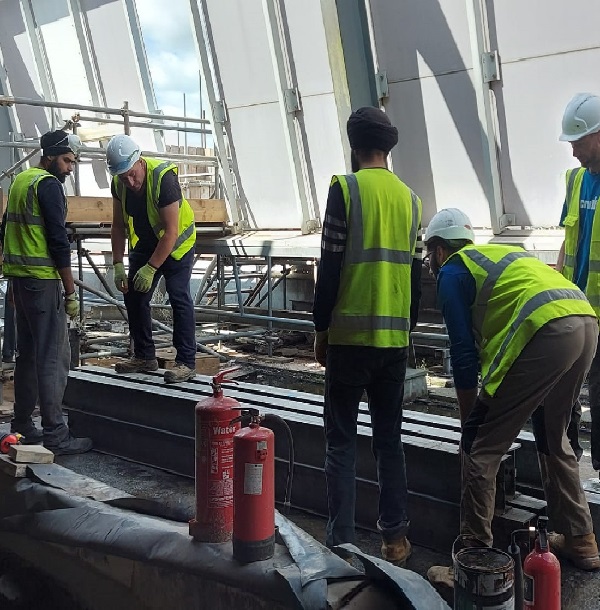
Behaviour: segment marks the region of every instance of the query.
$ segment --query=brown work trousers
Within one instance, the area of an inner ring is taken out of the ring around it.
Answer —
[[[493,541],[491,526],[494,510],[497,473],[502,457],[506,453],[528,419],[533,416],[535,437],[550,526],[556,531],[569,535],[583,535],[593,532],[593,527],[589,509],[580,481],[578,464],[566,434],[572,406],[576,400],[595,353],[598,340],[598,324],[596,318],[589,316],[570,316],[551,321],[541,328],[526,346],[504,378],[494,397],[481,392],[463,427],[461,443],[462,457],[461,534],[474,537],[490,546]]]

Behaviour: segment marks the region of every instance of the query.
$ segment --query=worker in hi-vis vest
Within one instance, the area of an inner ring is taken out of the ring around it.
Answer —
[[[454,382],[460,410],[462,471],[460,532],[466,546],[491,545],[493,541],[491,526],[495,508],[496,476],[502,459],[530,417],[532,421],[549,518],[556,532],[549,534],[552,550],[585,571],[600,568],[600,561],[589,508],[580,480],[578,462],[566,434],[572,405],[580,390],[595,352],[598,339],[598,324],[594,311],[578,287],[522,248],[498,244],[474,245],[474,233],[469,219],[461,210],[450,208],[438,212],[431,220],[424,235],[430,269],[437,281],[437,298],[449,335]],[[435,566],[428,573],[430,580],[452,586],[453,578],[449,569]],[[477,386],[480,372],[481,390]]]
[[[352,113],[346,125],[352,160],[352,174],[334,176],[331,182],[323,225],[321,254],[315,293],[313,315],[316,333],[315,358],[326,367],[324,420],[326,441],[326,473],[329,516],[326,537],[327,547],[355,542],[355,497],[357,416],[363,391],[367,393],[373,433],[373,451],[376,457],[380,492],[378,528],[382,537],[382,556],[389,561],[403,566],[412,551],[407,536],[409,524],[405,464],[401,438],[403,397],[410,331],[415,325],[419,306],[422,247],[420,240],[421,200],[387,166],[387,156],[398,141],[398,132],[384,112],[374,107],[363,107]]]
[[[600,219],[595,215],[600,192],[600,97],[589,93],[579,93],[569,102],[563,115],[561,141],[571,142],[573,156],[582,164],[580,168],[568,170],[566,174],[566,193],[560,223],[565,229],[565,238],[559,256],[557,268],[566,278],[571,280],[585,293],[597,316],[600,317]],[[592,362],[588,377],[590,414],[591,418],[591,453],[593,469],[600,471],[600,355],[598,352]],[[577,439],[581,412],[581,406],[578,399],[573,407],[572,422],[569,432],[579,456],[583,453]]]
[[[74,168],[81,143],[78,137],[61,130],[43,134],[40,141],[42,155],[39,164],[17,174],[9,190],[7,208],[3,220],[3,273],[10,280],[15,308],[18,342],[14,381],[15,403],[11,431],[24,435],[22,442],[32,444],[41,442],[57,455],[83,453],[93,448],[90,438],[77,438],[72,436],[62,414],[62,403],[70,365],[70,352],[67,318],[76,318],[79,314],[79,303],[72,274],[70,245],[66,228],[67,204],[63,184]],[[43,430],[37,429],[31,417],[38,401],[40,409]]]
[[[188,202],[183,198],[177,175],[177,168],[173,163],[141,156],[141,149],[130,136],[121,134],[111,138],[106,150],[107,166],[112,177],[113,217],[111,235],[115,285],[124,296],[134,351],[132,358],[115,364],[116,373],[132,373],[158,370],[158,365],[152,333],[151,298],[159,279],[163,275],[173,314],[173,344],[176,350],[176,365],[163,373],[166,383],[182,382],[195,377],[196,340],[194,307],[190,292],[190,281],[193,267],[196,236],[194,214]],[[128,256],[129,269],[127,274],[123,263],[126,241],[129,245]]]

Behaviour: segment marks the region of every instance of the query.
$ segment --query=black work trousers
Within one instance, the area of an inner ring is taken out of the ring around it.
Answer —
[[[195,368],[196,343],[194,307],[190,292],[190,282],[194,260],[194,249],[192,248],[178,261],[169,256],[157,271],[150,290],[145,293],[136,291],[133,286],[133,279],[137,271],[149,261],[151,255],[133,252],[129,253],[128,292],[124,294],[124,301],[127,309],[130,331],[134,345],[134,353],[136,357],[148,360],[156,358],[155,346],[152,336],[152,325],[151,302],[153,293],[161,277],[165,277],[166,288],[173,314],[173,344],[176,350],[176,361],[182,363],[191,368]]]
[[[372,428],[372,449],[376,462],[380,492],[378,528],[385,539],[391,540],[406,535],[408,528],[407,503],[408,497],[404,454],[401,440],[402,422],[402,405],[408,352],[408,348],[382,348],[359,346],[328,345],[325,380],[325,400],[324,419],[326,443],[325,471],[327,483],[329,517],[326,534],[326,543],[329,548],[344,543],[355,543],[356,462],[357,422],[361,397],[366,390]]]
[[[15,366],[14,389],[15,394],[14,413],[14,422],[17,427],[23,429],[32,424],[31,417],[39,397],[40,408],[45,445],[51,448],[59,445],[69,437],[69,431],[63,419],[62,408],[63,397],[67,382],[70,362],[70,352],[67,321],[62,293],[62,284],[60,280],[13,277],[11,281],[14,295],[16,317],[18,352]]]

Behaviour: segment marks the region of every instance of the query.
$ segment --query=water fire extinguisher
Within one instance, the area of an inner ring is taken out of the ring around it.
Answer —
[[[233,535],[233,554],[235,559],[243,563],[247,563],[271,558],[274,554],[275,536],[275,451],[274,434],[269,428],[261,427],[261,417],[257,409],[242,409],[242,416],[250,415],[249,425],[237,431],[234,436],[234,512]]]
[[[233,529],[233,515],[234,441],[234,435],[240,428],[239,418],[241,414],[240,405],[237,400],[223,395],[222,384],[236,384],[236,382],[226,379],[227,375],[240,367],[219,372],[212,381],[213,396],[198,402],[195,409],[196,425],[196,517],[189,522],[189,533],[195,540],[216,543],[230,541]]]
[[[537,535],[534,548],[526,557],[523,566],[523,605],[525,609],[542,610],[561,610],[561,572],[559,560],[550,550],[547,537],[547,518],[539,517],[537,527]]]
[[[0,453],[4,454],[8,454],[10,446],[20,444],[20,440],[22,437],[22,435],[17,433],[8,433],[0,435]]]

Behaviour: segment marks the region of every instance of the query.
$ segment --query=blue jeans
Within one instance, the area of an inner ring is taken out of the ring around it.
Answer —
[[[407,513],[408,496],[404,453],[401,440],[403,395],[408,352],[408,348],[384,348],[329,345],[325,378],[325,402],[324,417],[326,444],[325,470],[327,487],[329,517],[326,532],[326,546],[331,547],[341,543],[355,543],[356,455],[357,421],[359,405],[363,392],[366,391],[372,426],[372,448],[376,462],[380,492],[378,528],[383,538],[391,541],[407,534],[409,523]]]
[[[177,352],[176,361],[182,363],[191,368],[195,368],[196,343],[194,307],[190,292],[190,282],[194,259],[194,250],[193,248],[178,261],[169,256],[155,274],[151,289],[146,293],[135,291],[133,287],[133,279],[137,271],[148,262],[150,254],[129,253],[128,292],[123,296],[128,313],[130,333],[133,339],[135,356],[146,360],[154,359],[156,355],[152,332],[151,298],[161,276],[165,277],[166,290],[173,313],[173,344]]]

